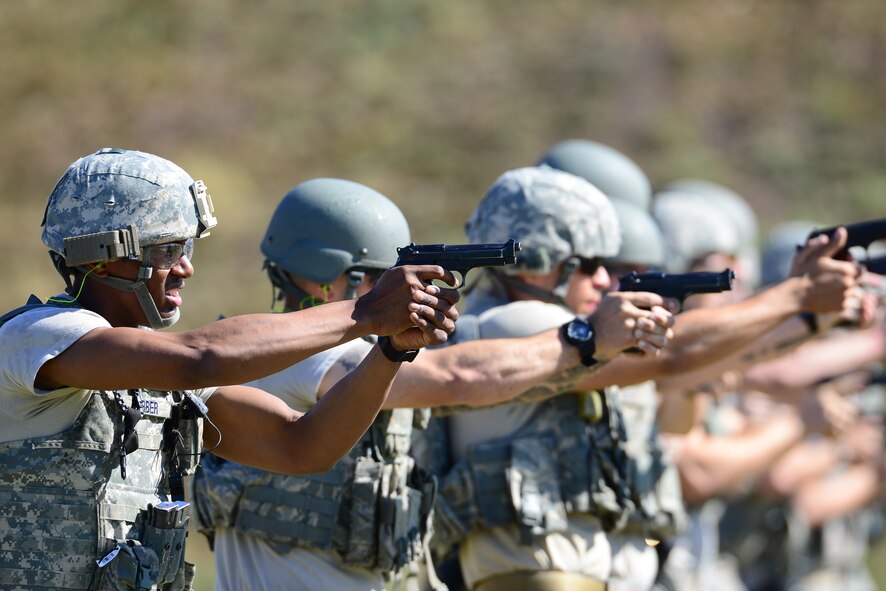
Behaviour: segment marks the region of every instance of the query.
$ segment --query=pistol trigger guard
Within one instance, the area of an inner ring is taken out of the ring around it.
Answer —
[[[452,273],[456,275],[459,281],[459,285],[455,288],[458,290],[462,289],[466,284],[466,277],[468,270],[452,269]]]

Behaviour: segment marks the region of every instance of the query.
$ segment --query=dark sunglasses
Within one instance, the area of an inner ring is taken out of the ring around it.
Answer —
[[[588,276],[593,276],[603,264],[603,259],[599,257],[590,258],[573,257],[572,261],[574,261],[574,270]]]

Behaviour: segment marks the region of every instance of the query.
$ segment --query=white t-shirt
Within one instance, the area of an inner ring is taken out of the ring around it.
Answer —
[[[259,379],[249,383],[248,385],[261,389],[279,398],[292,408],[301,412],[306,412],[318,402],[318,393],[322,381],[329,369],[338,362],[344,354],[353,351],[361,353],[361,358],[367,354],[372,347],[370,343],[361,339],[356,339],[314,355],[277,373]]]
[[[94,391],[75,388],[63,388],[55,390],[41,390],[34,387],[36,376],[43,364],[59,355],[85,334],[96,328],[110,328],[109,323],[98,314],[81,308],[63,308],[47,306],[26,311],[11,319],[0,328],[0,443],[56,434],[70,427],[76,420]],[[210,388],[194,391],[206,401],[215,389]]]
[[[277,551],[261,539],[229,529],[216,530],[214,551],[216,563],[216,591],[274,591],[280,589],[326,589],[364,591],[385,589],[381,572],[345,567],[337,552],[294,547],[283,554]],[[318,391],[325,375],[347,352],[358,352],[364,357],[373,345],[363,340],[355,340],[317,354],[276,374],[255,381],[248,384],[275,395],[297,411],[306,412],[316,404]]]

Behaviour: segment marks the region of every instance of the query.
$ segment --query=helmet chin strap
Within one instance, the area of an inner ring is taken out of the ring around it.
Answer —
[[[282,292],[274,298],[277,299],[282,299],[282,294],[284,293],[292,297],[298,302],[313,301],[313,297],[294,283],[288,275],[278,267],[267,260],[264,266],[273,285]],[[348,286],[344,296],[346,300],[357,298],[357,290],[362,283],[365,277],[365,271],[353,269],[348,272]]]
[[[349,300],[357,298],[357,290],[362,283],[365,277],[365,272],[358,270],[351,270],[348,274],[348,287],[345,294],[345,299]]]
[[[121,291],[129,291],[135,293],[150,328],[157,330],[172,327],[180,319],[180,311],[178,307],[170,318],[161,317],[144,281],[152,276],[152,266],[143,264],[140,268],[138,280],[130,280],[112,276],[104,277],[93,276],[92,279],[103,283]],[[88,274],[91,270],[83,266],[71,268],[65,264],[65,259],[56,253],[51,251],[50,256],[56,269],[63,278],[66,284],[66,292],[74,296],[74,282],[77,278],[72,269]]]
[[[152,276],[152,266],[143,264],[140,268],[138,279],[132,280],[112,276],[100,277],[94,277],[95,280],[122,291],[134,292],[150,328],[159,330],[173,326],[180,319],[180,311],[177,307],[170,318],[162,318],[144,280]]]
[[[542,301],[559,305],[565,308],[569,309],[566,299],[569,281],[572,275],[578,267],[578,260],[574,258],[569,258],[564,263],[556,284],[553,290],[549,291],[527,283],[514,276],[508,275],[501,272],[497,269],[486,269],[490,272],[504,285],[509,288],[520,291],[529,295],[533,296]]]
[[[266,260],[264,266],[272,284],[280,293],[275,293],[274,300],[283,300],[284,294],[291,296],[297,302],[304,302],[312,300],[312,296],[295,284],[285,272],[275,265]]]

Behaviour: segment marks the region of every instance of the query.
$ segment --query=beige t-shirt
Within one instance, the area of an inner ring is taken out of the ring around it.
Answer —
[[[96,328],[110,328],[108,322],[101,316],[85,309],[47,306],[27,311],[13,318],[0,327],[0,443],[56,434],[70,427],[76,420],[94,391],[75,388],[63,388],[55,390],[42,390],[34,388],[34,380],[42,365],[62,353],[82,336]],[[216,388],[207,388],[193,391],[206,401]]]

